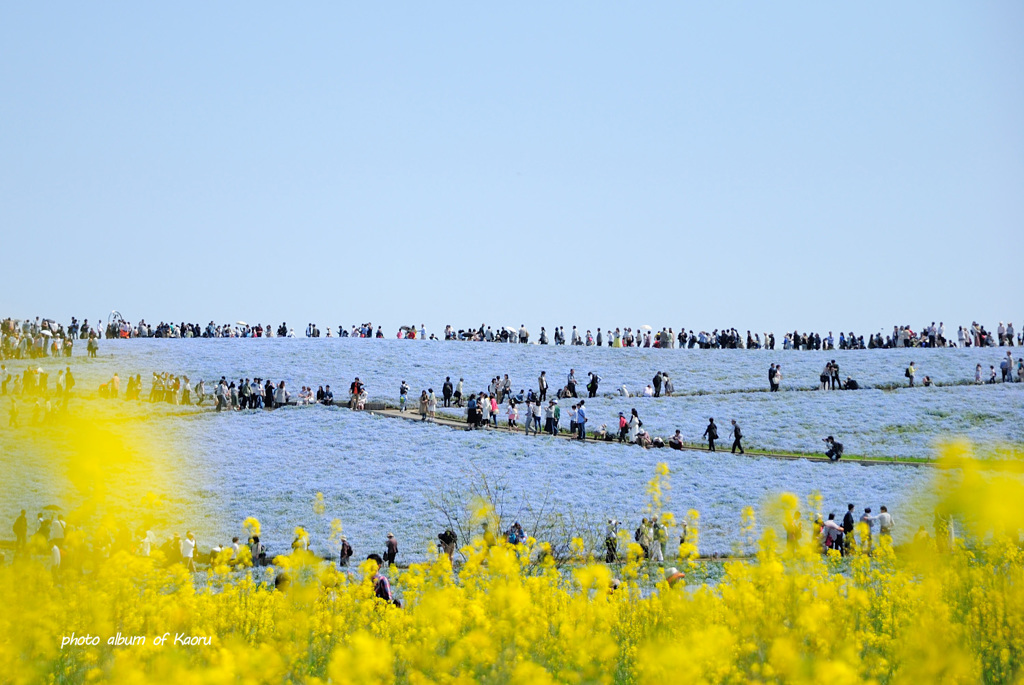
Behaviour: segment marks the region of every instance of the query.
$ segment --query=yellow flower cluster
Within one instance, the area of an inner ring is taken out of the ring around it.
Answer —
[[[300,549],[274,560],[275,568],[237,569],[223,553],[199,583],[179,565],[167,567],[158,553],[147,559],[120,551],[86,565],[86,571],[54,577],[41,564],[27,560],[0,568],[0,655],[4,681],[16,683],[283,683],[648,683],[791,682],[795,683],[1020,682],[1024,674],[1024,563],[1016,537],[1024,498],[1020,469],[982,470],[966,459],[938,472],[941,515],[958,522],[960,534],[955,543],[939,545],[924,535],[897,551],[886,537],[877,540],[872,554],[826,555],[807,515],[799,545],[780,543],[771,524],[755,542],[756,556],[727,563],[721,581],[700,587],[666,583],[663,569],[643,560],[639,546],[631,543],[626,564],[612,567],[589,558],[581,543],[573,546],[578,563],[558,568],[536,539],[513,546],[486,532],[462,550],[467,561],[454,573],[445,554],[389,575],[403,608],[375,597],[373,561],[348,574]],[[697,557],[698,513],[690,510],[678,525],[687,524],[680,565],[688,571],[703,563]],[[652,514],[661,515],[669,474],[662,465],[651,484]],[[794,495],[784,495],[770,508],[786,517],[800,504]],[[144,644],[117,644],[117,637],[145,636]],[[754,530],[753,509],[743,511],[742,527]],[[250,517],[244,527],[257,534],[260,522]],[[479,510],[480,522],[491,520],[490,512]],[[98,643],[80,643],[83,636],[98,637]],[[965,448],[949,448],[952,460]]]

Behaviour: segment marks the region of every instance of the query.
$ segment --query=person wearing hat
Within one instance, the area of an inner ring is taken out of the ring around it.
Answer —
[[[340,541],[340,547],[339,562],[341,567],[348,567],[350,558],[353,556],[353,549],[345,536],[341,536]]]
[[[545,433],[554,434],[554,409],[556,402],[555,400],[550,400],[544,410],[544,420],[545,418],[544,429]]]
[[[389,566],[394,566],[398,551],[398,545],[397,540],[393,534],[394,533],[388,533],[387,538],[386,551],[383,559],[388,563]]]
[[[675,567],[670,567],[665,570],[666,580],[669,586],[673,587],[679,583],[685,576],[685,574],[681,572]]]

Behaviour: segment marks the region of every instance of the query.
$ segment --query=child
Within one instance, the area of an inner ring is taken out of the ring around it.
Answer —
[[[518,411],[514,402],[510,400],[507,413],[509,431],[518,432],[517,420],[518,418]]]

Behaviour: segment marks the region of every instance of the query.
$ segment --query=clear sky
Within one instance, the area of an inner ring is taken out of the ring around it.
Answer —
[[[117,308],[129,319],[256,322],[383,323],[389,338],[399,324],[505,325],[602,327],[647,324],[690,328],[887,330],[894,324],[1020,321],[1024,193],[1024,2],[824,3],[303,3],[301,7],[256,3],[6,3],[0,13],[0,316],[97,317]]]

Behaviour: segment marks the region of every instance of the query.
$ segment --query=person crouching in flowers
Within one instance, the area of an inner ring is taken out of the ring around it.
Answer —
[[[675,567],[670,567],[665,570],[665,576],[669,587],[674,587],[682,583],[680,582],[685,578],[685,574],[681,572]]]

